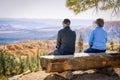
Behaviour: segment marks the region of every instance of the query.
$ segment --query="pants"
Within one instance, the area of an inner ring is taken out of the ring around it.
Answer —
[[[83,52],[88,53],[99,53],[106,52],[106,50],[101,50],[90,48],[87,49]]]
[[[59,51],[57,49],[53,51],[48,54],[49,55],[61,55]]]
[[[74,52],[63,51],[58,49],[57,49],[53,51],[48,54],[49,55],[74,55]]]

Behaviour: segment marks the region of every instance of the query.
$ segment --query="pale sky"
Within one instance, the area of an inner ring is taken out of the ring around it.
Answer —
[[[66,0],[0,0],[0,18],[31,18],[48,19],[61,19],[68,18],[73,19],[71,18],[76,19],[91,19],[93,20],[100,17],[105,19],[106,20],[120,20],[120,15],[119,17],[117,16],[112,17],[111,14],[111,10],[107,11],[98,11],[100,12],[96,14],[94,11],[96,10],[94,9],[92,9],[85,12],[79,13],[81,14],[76,15],[70,10],[65,6],[66,2]]]

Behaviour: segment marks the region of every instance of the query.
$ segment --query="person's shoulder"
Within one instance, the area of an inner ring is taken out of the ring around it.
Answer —
[[[65,29],[60,29],[59,32],[61,32]]]
[[[106,34],[108,32],[103,28],[103,30]]]
[[[98,26],[99,27],[97,27],[92,30],[92,34],[93,33],[100,31],[102,28]]]
[[[74,35],[76,35],[76,31],[72,30],[69,32]]]
[[[97,28],[95,28],[90,32],[93,33],[97,31]]]
[[[107,34],[107,32],[108,31],[104,30],[105,34]]]
[[[107,33],[107,32],[104,28],[103,31]]]
[[[63,29],[61,29],[57,32],[60,33],[61,33],[65,30]]]
[[[72,31],[75,35],[76,33],[77,32],[72,30]]]

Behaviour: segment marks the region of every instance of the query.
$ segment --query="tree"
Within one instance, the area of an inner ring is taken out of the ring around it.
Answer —
[[[83,48],[83,41],[81,33],[80,35],[78,43],[79,51],[80,52],[82,52]]]
[[[118,47],[118,52],[120,52],[120,27],[118,26],[115,32],[114,32],[117,37],[119,38],[118,41],[119,46]]]
[[[111,49],[113,52],[114,48],[114,42],[112,41],[110,43]]]
[[[120,40],[119,43],[118,52],[120,52]]]
[[[112,13],[117,14],[119,12],[120,4],[120,0],[67,0],[66,2],[66,6],[76,14],[78,14],[79,13],[87,10],[95,7],[97,11],[98,10],[107,10],[112,9],[113,10]]]

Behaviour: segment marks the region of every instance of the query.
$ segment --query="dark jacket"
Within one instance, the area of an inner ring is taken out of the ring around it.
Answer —
[[[74,54],[75,50],[75,47],[76,35],[75,31],[73,31],[69,28],[71,27],[67,27],[62,29],[58,32],[57,40],[57,44],[56,48],[57,48],[59,53],[62,55],[70,55]]]

